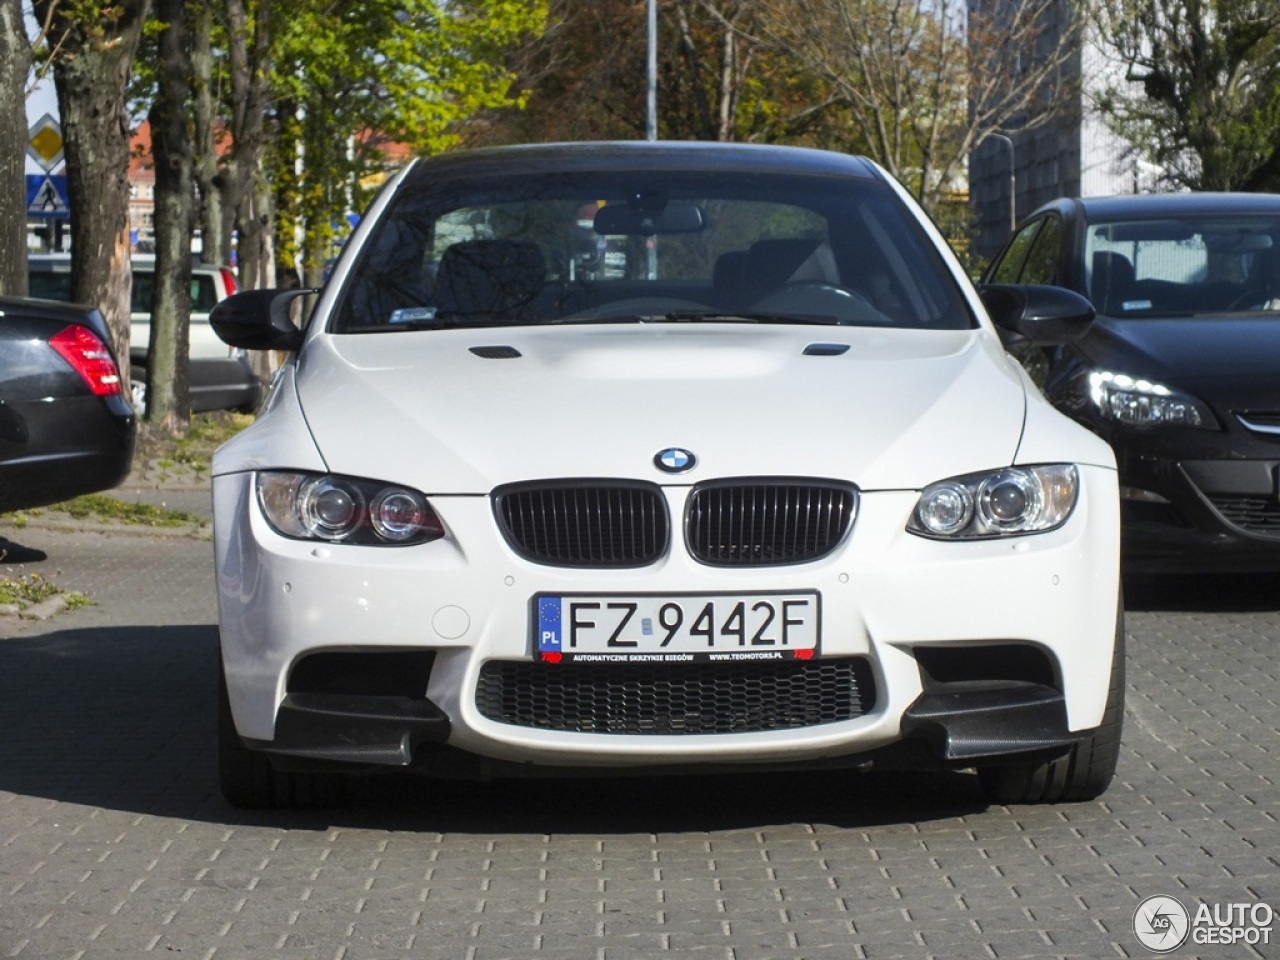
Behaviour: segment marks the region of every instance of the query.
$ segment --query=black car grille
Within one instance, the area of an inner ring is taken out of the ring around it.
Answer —
[[[1254,535],[1280,537],[1280,501],[1273,496],[1210,494],[1209,499],[1214,508],[1227,522]]]
[[[1280,412],[1268,411],[1246,411],[1244,412],[1236,412],[1236,416],[1240,423],[1248,430],[1270,437],[1280,434]]]
[[[494,495],[495,510],[504,536],[515,551],[533,562],[552,565],[590,567],[631,567],[652,564],[667,551],[669,527],[664,499],[657,485],[585,481],[565,484],[521,484],[498,489]]]
[[[566,663],[551,665],[537,662],[489,661],[482,666],[476,696],[477,707],[484,716],[497,722],[544,730],[633,735],[685,735],[739,733],[798,729],[860,717],[874,707],[875,691],[872,670],[863,658],[802,661],[657,663]]]
[[[833,550],[849,529],[858,506],[856,489],[846,484],[787,480],[717,482],[697,487],[691,495],[687,511],[687,542],[692,555],[703,564],[722,566],[779,565],[817,560]]]

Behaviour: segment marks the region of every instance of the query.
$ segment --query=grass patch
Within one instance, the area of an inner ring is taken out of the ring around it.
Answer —
[[[181,468],[192,470],[201,475],[210,474],[213,454],[220,445],[254,422],[255,415],[220,411],[193,415],[187,431],[183,436],[175,437],[151,430],[146,423],[140,425],[135,456],[135,464],[155,463],[165,470]]]
[[[0,578],[0,606],[17,607],[20,611],[56,596],[63,596],[68,608],[87,605],[91,602],[84,595],[76,593],[68,593],[57,585],[33,573],[13,578],[7,577]]]
[[[193,416],[188,434],[174,442],[173,459],[179,464],[202,467],[207,473],[211,466],[212,455],[218,447],[255,421],[254,414],[229,413]]]
[[[20,529],[26,527],[33,517],[48,516],[51,512],[64,513],[75,519],[105,524],[115,522],[135,526],[144,526],[154,528],[177,528],[190,525],[205,526],[206,522],[203,518],[184,511],[158,507],[143,503],[130,503],[102,494],[88,494],[50,506],[0,515]]]
[[[76,519],[87,519],[99,522],[119,522],[127,524],[154,527],[176,527],[205,522],[200,518],[187,512],[158,507],[148,504],[126,502],[101,494],[88,494],[46,509],[64,512]]]

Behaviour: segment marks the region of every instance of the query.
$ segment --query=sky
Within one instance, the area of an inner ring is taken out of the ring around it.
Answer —
[[[37,122],[46,114],[58,119],[58,109],[52,81],[47,81],[27,98],[27,118],[29,127]],[[28,154],[26,158],[26,174],[38,174],[43,171]]]
[[[41,83],[27,98],[27,118],[29,127],[36,122],[47,113],[56,119],[59,115],[53,81],[49,78]],[[34,36],[37,29],[37,24],[24,3],[29,34]],[[26,174],[38,174],[42,169],[28,156],[26,160]]]

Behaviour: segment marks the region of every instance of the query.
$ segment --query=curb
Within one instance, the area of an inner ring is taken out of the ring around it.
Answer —
[[[212,527],[208,522],[197,524],[185,524],[173,526],[148,526],[143,524],[107,523],[69,518],[65,520],[44,516],[27,518],[21,524],[10,520],[0,520],[0,530],[17,530],[32,529],[49,530],[63,533],[94,532],[106,535],[125,535],[139,537],[187,538],[212,540]]]
[[[68,607],[72,595],[83,596],[82,594],[75,594],[67,593],[55,595],[30,607],[20,610],[17,615],[20,619],[47,620]]]
[[[6,621],[11,624],[26,621],[47,621],[69,607],[73,598],[88,599],[86,595],[77,591],[68,591],[50,597],[31,606],[23,607],[17,604],[8,604],[0,605],[0,624]]]

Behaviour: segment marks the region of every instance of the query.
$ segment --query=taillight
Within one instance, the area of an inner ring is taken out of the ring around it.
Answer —
[[[107,347],[89,328],[79,325],[70,325],[49,340],[50,346],[79,374],[95,395],[100,396],[121,394],[121,382],[118,369]]]

